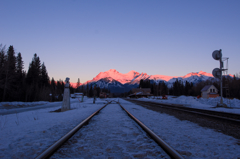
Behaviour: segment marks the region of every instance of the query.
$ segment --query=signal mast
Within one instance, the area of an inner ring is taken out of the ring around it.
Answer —
[[[219,60],[220,64],[220,68],[217,68],[213,69],[212,73],[214,77],[220,79],[220,91],[221,95],[220,104],[218,102],[217,106],[223,107],[227,107],[227,105],[223,103],[223,97],[222,99],[223,94],[222,87],[223,89],[222,84],[222,75],[223,71],[226,71],[227,73],[228,67],[228,59],[230,58],[223,58],[222,55],[222,51],[221,49],[219,50],[215,50],[212,54],[213,59],[218,60]],[[223,61],[224,61],[227,60],[227,66],[225,70],[224,68]]]

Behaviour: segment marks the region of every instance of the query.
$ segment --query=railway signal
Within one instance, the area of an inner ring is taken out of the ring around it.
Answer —
[[[220,64],[220,68],[217,68],[213,69],[212,74],[214,77],[220,79],[220,93],[221,95],[220,104],[218,104],[218,106],[222,106],[227,107],[227,105],[223,103],[223,97],[222,99],[223,94],[222,87],[223,89],[222,84],[222,72],[227,70],[229,69],[224,69],[222,54],[222,50],[220,49],[221,50],[217,50],[213,51],[212,55],[213,59],[218,60],[219,60]],[[228,61],[228,58],[224,58],[227,59]]]

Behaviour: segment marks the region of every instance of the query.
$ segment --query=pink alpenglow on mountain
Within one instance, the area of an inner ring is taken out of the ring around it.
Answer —
[[[70,82],[70,84],[73,88],[77,88],[77,83],[74,83]],[[82,84],[83,83],[80,83],[80,87]]]
[[[213,77],[214,76],[210,73],[207,73],[202,71],[198,72],[193,72],[188,74],[184,76],[175,76],[157,75],[149,75],[146,73],[140,73],[133,70],[125,74],[120,73],[116,70],[114,69],[110,69],[110,70],[103,72],[101,72],[95,77],[91,80],[88,81],[84,83],[84,85],[88,83],[100,81],[98,80],[102,79],[106,79],[111,80],[109,81],[115,80],[121,83],[122,84],[127,84],[125,83],[134,84],[139,83],[142,78],[143,80],[148,79],[158,81],[162,81],[171,82],[176,80],[173,80],[177,78],[182,79],[188,79],[195,76],[207,78],[209,77]]]
[[[139,76],[139,73],[135,71],[131,71],[125,74],[120,73],[114,69],[111,69],[105,72],[101,72],[94,78],[93,79],[93,80],[87,82],[94,82],[104,78],[109,78],[109,76],[111,80],[111,78],[115,80],[116,80],[121,83],[123,84],[131,82],[131,80],[137,76],[138,74]]]
[[[187,78],[193,76],[203,76],[201,75],[212,77],[214,76],[210,73],[208,73],[201,71],[199,72],[195,72],[189,73],[186,75],[181,77],[183,78]]]
[[[177,78],[177,76],[173,76],[159,75],[151,75],[149,79],[154,80],[161,80],[168,81],[173,78]]]

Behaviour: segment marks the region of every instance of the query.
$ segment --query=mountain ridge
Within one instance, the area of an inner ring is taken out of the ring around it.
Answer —
[[[121,84],[132,83],[137,83],[142,79],[146,80],[146,79],[158,81],[157,80],[165,81],[167,82],[171,80],[171,79],[180,78],[184,79],[192,76],[196,76],[200,77],[204,75],[204,76],[213,77],[213,75],[209,73],[201,71],[199,72],[192,72],[187,74],[183,76],[176,76],[158,75],[149,75],[146,73],[140,73],[133,70],[129,71],[129,72],[124,74],[119,72],[115,69],[110,69],[110,70],[103,72],[101,72],[95,77],[91,80],[86,81],[86,82],[82,84],[85,85],[88,83],[96,82],[97,81],[101,79],[110,77],[115,80],[121,83]]]
[[[98,87],[110,89],[111,93],[122,93],[131,90],[132,88],[136,88],[139,86],[140,80],[150,80],[156,83],[163,82],[165,82],[169,88],[171,87],[176,80],[181,81],[184,83],[187,81],[190,83],[192,82],[193,84],[210,79],[214,79],[213,74],[202,71],[198,72],[192,72],[187,74],[183,76],[176,76],[156,75],[149,75],[146,73],[140,73],[133,70],[129,71],[129,72],[124,74],[119,72],[115,69],[110,69],[110,70],[103,72],[101,72],[91,80],[86,81],[85,83],[81,83],[81,85],[85,86],[88,84],[96,84]],[[233,77],[233,74],[229,76]]]

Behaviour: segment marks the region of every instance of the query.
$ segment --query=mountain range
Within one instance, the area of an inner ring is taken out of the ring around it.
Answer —
[[[192,82],[193,84],[210,79],[214,78],[212,74],[201,71],[199,72],[195,72],[189,73],[184,76],[175,76],[155,75],[149,75],[146,73],[141,73],[134,71],[133,70],[125,74],[120,73],[116,70],[115,69],[111,69],[109,70],[104,72],[100,72],[97,76],[90,80],[80,85],[93,85],[95,84],[101,88],[105,88],[109,89],[113,93],[122,93],[138,87],[141,79],[146,80],[150,80],[156,83],[162,82],[166,83],[168,87],[171,87],[173,83],[177,80],[185,82],[185,81]]]

